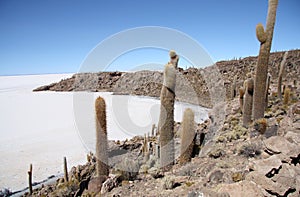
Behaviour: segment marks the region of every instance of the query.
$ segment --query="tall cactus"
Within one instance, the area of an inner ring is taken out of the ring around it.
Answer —
[[[173,165],[174,161],[174,138],[173,140],[174,134],[174,111],[175,93],[176,71],[175,66],[171,63],[165,64],[163,84],[160,97],[161,102],[159,122],[158,129],[160,133],[160,163],[162,168],[168,168]]]
[[[282,77],[284,70],[285,63],[287,58],[288,52],[289,51],[286,51],[283,56],[283,60],[281,61],[280,68],[278,76],[278,83],[277,94],[279,99],[282,100]]]
[[[265,99],[266,85],[268,69],[268,64],[273,35],[274,28],[276,16],[276,12],[278,3],[278,0],[269,0],[268,12],[267,19],[266,30],[264,30],[262,24],[258,24],[256,28],[256,32],[257,38],[260,42],[260,48],[257,65],[256,70],[256,75],[254,89],[253,112],[253,117],[255,120],[264,117],[265,105]]]
[[[96,120],[96,167],[97,177],[101,178],[102,179],[109,175],[108,160],[108,156],[107,149],[108,145],[107,138],[107,132],[106,111],[106,106],[105,101],[102,97],[98,97],[95,102]]]
[[[252,78],[248,78],[246,82],[246,90],[244,96],[243,114],[243,126],[247,128],[249,125],[251,121],[252,114],[253,96],[253,90],[254,82]]]
[[[194,141],[195,134],[194,123],[194,112],[189,108],[185,110],[184,113],[182,124],[181,141],[181,149],[180,158],[179,160],[180,164],[184,164],[190,161],[191,161],[192,151],[193,153]]]

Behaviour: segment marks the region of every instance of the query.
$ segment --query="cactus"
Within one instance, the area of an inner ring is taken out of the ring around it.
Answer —
[[[243,98],[245,93],[245,89],[242,87],[240,87],[239,90],[239,97],[240,109],[243,114]]]
[[[254,126],[255,130],[256,130],[261,134],[263,135],[266,131],[267,125],[267,120],[265,118],[261,118],[261,119],[256,120],[254,124]]]
[[[291,92],[289,88],[285,88],[284,93],[284,97],[283,104],[286,105],[289,103],[290,98],[290,94]]]
[[[32,182],[32,164],[30,164],[30,168],[29,169],[28,174],[29,188],[28,186],[30,195],[33,193]]]
[[[278,76],[278,83],[277,94],[279,99],[282,100],[282,77],[284,70],[285,63],[287,58],[288,52],[285,52],[283,56],[283,60],[281,61],[280,68]]]
[[[195,129],[194,131],[194,112],[189,108],[185,110],[182,123],[181,142],[181,149],[180,158],[179,160],[180,164],[184,164],[190,161],[191,161],[192,154],[194,145]]]
[[[252,112],[253,98],[253,90],[254,82],[252,78],[248,79],[247,78],[246,85],[246,90],[244,96],[243,113],[243,126],[247,128],[249,124],[251,121]]]
[[[151,133],[152,137],[156,136],[155,129],[156,128],[155,124],[152,124],[152,126]]]
[[[144,163],[146,163],[149,159],[150,154],[148,144],[148,138],[145,133],[144,138],[142,146],[142,151],[144,158]]]
[[[268,98],[270,85],[271,81],[271,77],[270,73],[268,73],[266,85],[265,101],[265,107],[267,110],[268,106]]]
[[[69,181],[68,176],[67,162],[67,160],[65,156],[64,158],[64,181],[67,182]]]
[[[106,106],[105,101],[102,97],[98,97],[95,102],[96,120],[96,167],[97,177],[104,179],[108,176],[109,172],[108,163],[108,156],[107,149],[108,145],[107,138],[107,133],[106,112]]]
[[[267,20],[266,29],[267,30],[263,31],[262,25],[258,25],[257,28],[257,37],[260,42],[260,48],[257,65],[256,70],[256,75],[254,87],[253,108],[253,117],[255,120],[264,117],[265,105],[265,99],[266,85],[268,69],[268,64],[270,52],[272,41],[274,28],[276,16],[276,12],[278,3],[278,0],[269,0],[268,13]]]
[[[236,87],[237,75],[235,75],[234,78],[231,88],[231,99],[234,99],[236,95]]]
[[[158,128],[160,135],[160,163],[162,168],[168,169],[168,167],[172,166],[174,162],[174,138],[173,140],[174,134],[174,110],[175,94],[175,90],[176,72],[175,67],[170,63],[165,65],[164,73],[164,77],[163,84],[160,97],[161,102],[160,111],[159,123]]]

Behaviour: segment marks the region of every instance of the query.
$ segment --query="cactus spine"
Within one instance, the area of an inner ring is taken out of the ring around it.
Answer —
[[[259,25],[256,27],[257,37],[260,42],[260,48],[257,65],[256,70],[256,74],[254,88],[253,113],[253,117],[255,120],[264,117],[265,105],[265,99],[266,85],[268,68],[268,64],[271,46],[276,16],[276,12],[278,3],[278,0],[269,0],[268,11],[267,22],[266,27],[266,31],[264,31],[263,26]]]
[[[246,90],[244,96],[243,114],[243,125],[244,127],[248,127],[248,126],[251,121],[252,112],[253,98],[253,90],[254,82],[252,78],[248,78],[246,82]]]
[[[107,133],[106,112],[106,106],[105,101],[102,97],[98,97],[95,102],[96,120],[96,163],[97,177],[98,177],[104,180],[109,173],[108,162],[108,158],[107,149],[108,145],[107,138]]]
[[[167,169],[173,165],[174,161],[174,138],[173,140],[174,134],[174,112],[175,92],[176,70],[173,64],[169,63],[165,65],[164,74],[163,84],[160,97],[161,102],[160,111],[159,124],[158,129],[160,133],[160,163],[161,167]]]
[[[194,112],[189,108],[185,110],[182,123],[181,142],[181,151],[180,158],[179,160],[180,164],[184,164],[190,161],[191,161],[192,154],[194,145],[194,139],[195,135],[194,126]]]
[[[288,52],[285,52],[283,56],[283,60],[281,61],[280,68],[278,76],[278,83],[277,94],[279,99],[282,100],[282,77],[284,70],[285,63],[287,58]]]

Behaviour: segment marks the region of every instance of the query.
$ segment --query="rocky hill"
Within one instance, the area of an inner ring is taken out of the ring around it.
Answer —
[[[237,85],[240,86],[246,78],[246,74],[250,72],[254,72],[255,66],[257,62],[257,57],[247,57],[236,60],[224,61],[218,62],[214,65],[199,69],[191,68],[184,70],[179,68],[177,75],[176,94],[178,100],[201,105],[207,107],[212,107],[212,100],[210,91],[212,87],[208,88],[208,83],[210,79],[213,86],[218,86],[225,87],[226,99],[230,98],[231,92],[231,85],[235,76],[237,76]],[[101,92],[105,91],[112,92],[116,94],[145,95],[143,96],[159,97],[162,84],[162,73],[157,71],[141,71],[133,73],[115,72],[85,73],[74,74],[70,79],[64,79],[59,82],[37,88],[33,91],[84,91]],[[297,80],[300,73],[300,50],[291,50],[288,54],[286,67],[286,71],[283,76],[284,82],[286,84],[293,84],[295,80]],[[275,52],[270,55],[269,67],[272,83],[277,81],[280,63],[282,60],[284,52]],[[221,75],[216,79],[211,80],[211,76],[216,77],[216,75]]]

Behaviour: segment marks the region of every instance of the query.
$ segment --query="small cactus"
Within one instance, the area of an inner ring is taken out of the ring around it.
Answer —
[[[233,81],[231,88],[231,99],[234,99],[236,95],[236,87],[237,75],[235,75]]]
[[[284,68],[288,53],[289,52],[285,52],[283,56],[283,58],[281,62],[278,76],[278,81],[277,94],[279,99],[282,100],[282,77],[284,72]]]
[[[267,110],[268,106],[268,102],[269,90],[271,81],[271,77],[270,73],[268,73],[266,85],[266,89],[265,98],[266,105],[265,107]]]
[[[285,88],[284,93],[284,95],[283,104],[286,105],[289,103],[290,98],[290,94],[291,92],[289,88]]]
[[[67,182],[69,181],[68,174],[67,161],[66,157],[64,157],[64,181]]]
[[[267,126],[267,120],[265,118],[261,118],[261,119],[256,120],[254,124],[254,126],[255,130],[256,130],[262,135],[266,132]]]
[[[243,100],[245,92],[245,89],[242,87],[240,87],[239,90],[239,97],[240,109],[243,114],[243,102],[244,104]]]
[[[182,123],[181,142],[181,151],[180,158],[179,160],[180,164],[184,164],[190,161],[191,161],[192,154],[194,145],[195,129],[194,131],[194,112],[189,108],[185,110]]]
[[[247,78],[246,85],[246,89],[244,97],[243,112],[243,126],[247,128],[249,124],[251,121],[252,114],[253,96],[254,82],[252,78],[248,79]]]
[[[108,176],[109,172],[108,163],[108,156],[107,149],[108,145],[107,138],[107,132],[106,111],[106,106],[105,101],[102,97],[98,97],[95,102],[96,120],[96,163],[97,177],[104,179]]]
[[[164,77],[163,84],[160,97],[161,102],[160,115],[159,120],[158,131],[160,134],[160,163],[162,168],[167,168],[173,165],[175,156],[174,155],[174,138],[173,140],[174,134],[174,111],[175,93],[176,71],[174,66],[170,63],[165,65],[164,73]]]
[[[30,168],[29,169],[28,174],[29,188],[28,186],[29,190],[29,193],[32,194],[33,193],[32,180],[32,164],[30,164]]]

